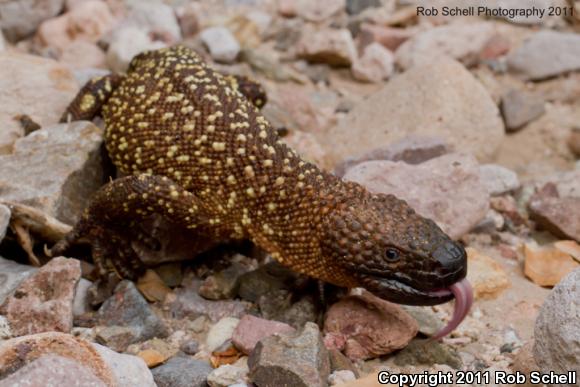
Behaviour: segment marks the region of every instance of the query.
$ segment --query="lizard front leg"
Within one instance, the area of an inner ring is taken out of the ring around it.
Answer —
[[[210,247],[210,238],[203,237],[209,230],[209,218],[197,197],[184,189],[166,177],[142,174],[114,180],[103,187],[97,192],[80,220],[69,234],[63,239],[53,246],[50,252],[53,257],[66,253],[73,244],[89,244],[92,249],[93,260],[100,276],[107,274],[109,264],[120,277],[136,280],[144,271],[145,267],[131,246],[131,242],[138,233],[140,222],[154,214],[162,215],[176,224],[193,230],[200,234],[199,251]]]

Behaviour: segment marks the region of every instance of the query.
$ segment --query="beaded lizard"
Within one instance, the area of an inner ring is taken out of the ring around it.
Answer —
[[[129,244],[140,222],[155,213],[193,231],[197,250],[201,252],[218,243],[231,240],[249,239],[269,253],[274,259],[298,272],[343,287],[364,287],[378,296],[399,303],[429,305],[446,302],[454,297],[451,288],[466,277],[467,265],[465,250],[445,234],[434,222],[419,215],[403,201],[391,195],[372,194],[360,185],[343,180],[302,159],[279,139],[276,132],[258,109],[265,101],[263,90],[251,82],[218,73],[205,64],[194,52],[182,46],[141,53],[133,59],[126,75],[114,74],[89,81],[70,105],[62,119],[90,119],[99,114],[104,118],[106,147],[113,162],[125,177],[114,180],[98,191],[72,232],[52,248],[53,254],[62,254],[73,244],[85,242],[91,244],[93,259],[102,275],[110,264],[120,276],[135,279],[143,272],[143,265]]]

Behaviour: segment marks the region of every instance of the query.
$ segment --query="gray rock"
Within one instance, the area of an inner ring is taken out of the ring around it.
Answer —
[[[323,145],[328,154],[330,161],[334,164],[349,157],[364,154],[372,150],[403,139],[411,135],[420,136],[435,136],[443,138],[451,147],[474,155],[481,160],[491,159],[504,138],[504,127],[496,105],[487,91],[462,65],[453,60],[447,58],[431,61],[428,65],[416,66],[393,79],[380,90],[359,103],[333,128],[325,135]]]
[[[315,304],[313,295],[307,295],[303,296],[296,301],[293,299],[297,298],[289,291],[284,289],[280,289],[269,294],[262,295],[258,301],[258,305],[262,316],[267,319],[283,322],[297,329],[302,329],[307,322],[314,322],[318,321],[319,311]]]
[[[206,380],[208,376],[213,370],[210,364],[204,361],[191,359],[182,357],[173,357],[164,364],[156,368],[152,371],[155,382],[158,387],[203,387],[207,386]]]
[[[403,161],[408,164],[419,164],[436,157],[441,156],[451,151],[450,147],[445,140],[439,137],[425,136],[409,136],[391,144],[387,144],[386,146],[372,150],[358,157],[349,157],[335,167],[335,174],[342,177],[346,172],[350,168],[365,161],[378,160]]]
[[[496,164],[486,164],[480,166],[479,169],[480,177],[481,181],[488,191],[491,196],[497,196],[505,193],[512,192],[520,188],[521,185],[518,178],[517,174],[511,170]]]
[[[5,0],[0,3],[0,26],[6,37],[11,41],[16,41],[27,37],[33,34],[42,21],[57,16],[63,9],[65,0],[46,0],[39,3],[37,0]]]
[[[81,275],[80,263],[78,260],[58,257],[53,259],[31,276],[20,283],[13,293],[8,297],[0,307],[0,312],[9,320],[12,331],[15,336],[21,336],[50,331],[55,331],[68,333],[73,327],[73,307],[74,291]]]
[[[358,14],[364,10],[370,7],[378,7],[382,4],[380,0],[346,0],[346,9],[349,14],[354,15]]]
[[[323,344],[320,332],[316,324],[307,322],[302,332],[285,334],[267,337],[259,342],[250,356],[248,362],[251,380],[260,387],[295,386],[313,387],[318,386],[326,386],[330,370],[328,352]]]
[[[11,260],[8,260],[0,257],[0,304],[3,304],[6,298],[17,288],[20,283],[38,270],[37,268],[30,266],[19,264]]]
[[[212,300],[229,299],[234,297],[237,293],[239,286],[241,276],[247,271],[244,266],[238,263],[235,263],[226,269],[209,276],[204,280],[199,289],[199,294],[203,297]]]
[[[11,216],[11,212],[9,208],[7,206],[0,204],[0,243],[1,243],[5,236],[9,225]]]
[[[345,383],[356,380],[356,376],[355,375],[352,371],[348,370],[337,370],[339,371],[335,371],[329,376],[328,381],[329,385],[332,386],[343,385],[341,384]]]
[[[0,52],[4,50],[6,46],[5,39],[3,34],[1,30],[0,31]]]
[[[144,341],[156,337],[166,337],[168,334],[168,330],[161,318],[156,315],[147,302],[132,282],[125,280],[120,283],[115,290],[115,294],[105,302],[97,312],[97,318],[100,324],[106,326],[114,326],[131,327],[137,330],[138,335],[132,342]]]
[[[81,277],[76,287],[73,304],[73,314],[75,317],[80,316],[92,310],[90,305],[89,298],[89,290],[92,286],[92,282],[87,280]]]
[[[523,127],[523,126],[541,116],[545,111],[543,99],[532,94],[513,89],[502,96],[501,105],[501,109],[506,127],[507,131],[512,132]]]
[[[124,352],[130,344],[140,341],[141,332],[139,328],[134,326],[119,326],[115,325],[102,328],[97,331],[95,341],[117,352]]]
[[[234,317],[238,318],[245,314],[247,308],[246,304],[238,300],[219,300],[217,301],[207,300],[200,296],[194,289],[183,287],[175,289],[174,293],[176,297],[172,300],[170,300],[167,306],[173,318],[186,318],[195,319],[201,316],[206,316],[213,321],[217,321],[224,317]]]
[[[125,72],[134,56],[144,51],[163,48],[167,45],[160,41],[153,41],[146,30],[135,26],[124,26],[115,31],[107,52],[107,62],[111,70],[115,72]]]
[[[511,70],[520,74],[526,79],[531,80],[539,80],[551,77],[571,71],[575,71],[580,69],[580,50],[577,49],[580,45],[580,35],[573,33],[568,33],[549,30],[541,30],[533,35],[518,48],[510,53],[507,59],[507,62]]]
[[[580,269],[576,269],[560,281],[548,296],[540,310],[535,326],[534,334],[535,340],[533,351],[534,357],[542,372],[547,373],[551,371],[558,373],[566,373],[573,370],[579,376],[580,369]],[[572,384],[560,384],[564,386],[572,386]]]
[[[11,153],[14,142],[24,134],[19,122],[13,117],[26,114],[43,127],[56,124],[64,110],[77,93],[78,85],[69,69],[65,66],[53,60],[42,58],[38,56],[26,55],[10,52],[0,53],[0,104],[0,121],[2,125],[0,132],[0,155]],[[11,1],[0,3],[0,18],[5,16],[2,7],[10,6],[19,8],[32,1]],[[27,11],[23,11],[22,15],[14,16],[18,23]],[[61,152],[55,151],[50,154],[57,155]],[[20,179],[25,177],[26,173],[21,173]],[[3,160],[0,165],[5,165]],[[48,4],[54,2],[49,0]]]
[[[401,199],[406,200],[419,214],[432,219],[447,233],[454,239],[458,238],[468,232],[480,222],[486,216],[489,206],[489,195],[486,188],[480,180],[478,164],[472,156],[456,153],[452,153],[428,161],[418,165],[409,165],[401,162],[381,161],[371,161],[360,164],[348,171],[344,178],[362,184],[372,192],[388,194],[393,194]]]
[[[181,351],[188,355],[195,355],[199,350],[199,344],[197,341],[193,340],[189,340],[181,345],[180,348]]]
[[[21,203],[35,207],[64,222],[71,224],[75,223],[86,204],[87,199],[105,182],[105,173],[103,169],[102,130],[89,122],[79,121],[69,124],[63,124],[40,129],[15,142],[12,155],[0,155],[0,163],[2,170],[0,177],[0,198]],[[30,88],[37,89],[32,84]],[[52,101],[53,96],[47,98]],[[21,101],[23,105],[27,102]]]
[[[93,343],[90,345],[95,349],[111,371],[119,386],[128,387],[156,387],[152,374],[145,363],[140,357],[118,353],[98,344]]]
[[[25,365],[12,374],[0,381],[0,387],[33,386],[52,386],[83,387],[106,387],[107,385],[104,381],[100,379],[88,368],[68,358],[52,354],[47,354]]]
[[[458,353],[453,348],[433,340],[414,340],[409,343],[409,345],[394,356],[394,363],[400,366],[419,365],[426,365],[431,366],[435,364],[445,364],[456,369],[461,369],[462,365],[462,361]]]
[[[232,342],[239,350],[248,355],[252,352],[258,342],[264,338],[276,334],[295,331],[295,329],[287,324],[278,321],[266,320],[248,314],[248,315],[243,316],[239,323],[236,327],[232,335]]]
[[[211,27],[203,30],[200,34],[200,38],[207,47],[213,59],[219,62],[227,63],[231,63],[235,61],[239,53],[241,48],[239,43],[232,33],[226,27]]]

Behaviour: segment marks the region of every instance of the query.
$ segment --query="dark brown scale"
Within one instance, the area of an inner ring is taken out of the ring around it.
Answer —
[[[260,86],[246,78],[225,76],[212,70],[192,51],[182,46],[139,54],[132,62],[126,76],[113,75],[89,82],[70,105],[62,119],[89,119],[101,113],[106,124],[105,141],[110,157],[122,173],[131,176],[109,183],[93,199],[85,215],[69,236],[52,249],[54,253],[62,253],[73,243],[86,238],[92,243],[95,261],[103,268],[103,260],[113,260],[113,266],[120,275],[134,278],[140,273],[138,258],[125,249],[121,260],[111,257],[110,234],[126,236],[121,231],[153,214],[160,214],[175,223],[194,230],[199,252],[225,240],[249,238],[282,263],[297,271],[334,284],[351,287],[362,285],[386,298],[406,301],[424,299],[426,295],[404,293],[387,284],[404,273],[405,278],[417,278],[417,289],[442,286],[465,275],[464,257],[453,257],[454,263],[444,270],[454,272],[444,278],[441,274],[441,260],[431,257],[432,250],[443,243],[453,243],[435,224],[414,213],[406,203],[391,196],[369,194],[361,185],[343,181],[303,160],[280,140],[276,131],[257,110],[266,102],[266,94]],[[394,263],[383,258],[384,250],[396,245],[402,259]],[[368,277],[370,269],[381,278]],[[409,225],[415,232],[408,236]],[[427,237],[429,241],[414,242]]]

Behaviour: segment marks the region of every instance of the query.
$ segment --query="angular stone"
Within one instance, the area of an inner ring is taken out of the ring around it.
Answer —
[[[76,260],[59,257],[53,259],[30,277],[24,280],[6,300],[0,308],[0,313],[4,314],[10,323],[14,336],[20,336],[27,335],[49,331],[70,332],[73,324],[73,316],[72,309],[75,289],[81,275],[80,262]]]
[[[524,274],[535,283],[541,286],[554,286],[563,279],[567,275],[579,267],[580,263],[574,259],[572,255],[553,246],[544,246],[540,247],[529,244],[525,244],[524,249],[524,254],[525,258],[524,265]]]
[[[127,387],[156,387],[152,374],[147,367],[144,361],[139,357],[126,354],[120,354],[98,344],[92,343],[94,350],[98,353],[105,363],[112,374],[115,381],[113,385]]]
[[[199,289],[199,294],[203,297],[210,300],[229,299],[234,297],[237,293],[239,286],[241,277],[247,270],[242,264],[235,263],[226,269],[209,276],[204,280]]]
[[[72,387],[106,387],[107,385],[100,379],[92,373],[90,369],[74,361],[58,355],[44,355],[21,368],[19,370],[0,381],[0,387],[19,386],[42,386],[64,385]]]
[[[87,280],[81,277],[76,287],[75,292],[73,303],[73,314],[75,317],[80,316],[92,310],[90,306],[88,293],[91,286],[92,286],[92,282]]]
[[[296,50],[298,57],[302,58],[314,63],[325,63],[334,66],[349,66],[356,60],[356,48],[351,34],[348,29],[323,29],[321,30],[309,30],[304,32],[299,42],[297,43]]]
[[[164,364],[156,368],[152,371],[155,382],[158,387],[202,387],[207,386],[206,380],[208,376],[213,370],[210,364],[204,361],[181,357],[174,357]]]
[[[208,351],[212,352],[219,348],[223,344],[227,341],[231,339],[234,331],[240,320],[236,318],[226,317],[221,319],[212,327],[208,333],[206,340],[206,344]]]
[[[512,51],[507,58],[507,62],[511,70],[519,74],[524,78],[528,80],[540,80],[568,72],[580,69],[580,50],[577,49],[580,44],[580,35],[573,33],[560,32],[549,30],[541,30],[533,35],[518,48]]]
[[[371,95],[357,105],[339,123],[336,127],[320,135],[321,143],[328,152],[330,161],[334,164],[349,157],[356,157],[377,148],[383,144],[393,143],[411,135],[420,136],[435,136],[443,138],[453,148],[472,154],[484,161],[492,158],[504,136],[504,130],[497,106],[484,88],[462,65],[450,59],[431,60],[428,65],[418,66],[393,79],[379,91]]]
[[[36,0],[5,0],[0,3],[0,26],[6,38],[14,42],[32,35],[42,21],[49,19],[57,15],[62,11],[65,0],[45,0],[40,3]]]
[[[61,356],[76,362],[88,368],[100,379],[108,386],[115,385],[115,378],[109,367],[105,361],[107,357],[101,356],[97,350],[87,341],[68,334],[52,332],[43,333],[16,338],[4,341],[0,343],[0,378],[10,374],[31,362],[43,356],[48,354]]]
[[[544,100],[537,96],[514,89],[512,89],[502,96],[501,105],[501,109],[506,127],[507,132],[511,132],[521,128],[528,123],[541,116],[545,111],[544,104]]]
[[[0,243],[1,243],[5,236],[9,225],[11,216],[11,212],[9,208],[7,206],[0,204]]]
[[[370,45],[366,46],[362,56],[354,62],[351,69],[355,79],[367,82],[380,82],[389,78],[392,74],[394,70],[394,56],[390,51],[378,43],[371,43]]]
[[[414,340],[394,357],[394,363],[400,366],[417,365],[426,365],[431,366],[435,364],[445,364],[456,369],[462,369],[462,361],[456,351],[451,347],[440,343],[434,340]]]
[[[203,299],[195,290],[184,288],[179,288],[174,291],[175,297],[167,297],[166,304],[171,313],[174,318],[187,318],[194,319],[204,315],[213,321],[217,321],[224,317],[241,317],[246,311],[248,305],[238,300],[221,300],[215,301]]]
[[[506,273],[499,263],[492,258],[485,255],[473,248],[466,248],[468,256],[468,266],[469,268],[467,277],[473,288],[475,299],[493,299],[498,297],[504,290],[510,286],[510,281]]]
[[[484,164],[479,167],[479,172],[482,183],[486,186],[487,190],[491,196],[497,196],[505,193],[512,192],[520,188],[521,185],[518,178],[517,174],[511,170],[496,164]]]
[[[565,277],[549,294],[540,310],[535,326],[534,334],[535,342],[533,350],[535,359],[541,371],[545,373],[552,371],[556,373],[566,373],[570,371],[580,374],[580,336],[580,320],[579,316],[580,304],[580,268]],[[560,384],[564,386],[574,386],[571,384]]]
[[[276,291],[282,289],[289,289],[296,280],[298,276],[287,268],[276,262],[272,262],[261,266],[257,269],[244,274],[240,277],[240,285],[238,295],[243,299],[252,302],[257,302],[261,296],[271,294]]]
[[[140,341],[140,335],[141,333],[138,327],[132,326],[121,326],[115,325],[102,328],[97,331],[95,339],[98,343],[103,345],[115,351],[120,352],[125,351],[130,344]]]
[[[454,23],[433,28],[427,29],[423,32],[417,34],[405,42],[397,49],[396,56],[397,64],[405,70],[417,65],[423,65],[431,63],[435,58],[443,56],[448,56],[468,65],[476,63],[480,52],[482,51],[488,41],[494,34],[494,27],[492,23],[482,22],[476,23]]]
[[[300,387],[322,387],[327,385],[327,379],[330,373],[330,366],[327,351],[323,343],[318,327],[313,323],[307,323],[301,332],[267,337],[259,342],[250,356],[248,362],[251,380],[260,387],[276,387],[286,385]]]
[[[103,169],[102,130],[89,122],[79,121],[69,124],[62,124],[38,130],[16,141],[12,155],[0,155],[0,163],[2,170],[0,177],[0,198],[11,201],[18,202],[40,209],[66,223],[74,224],[86,205],[86,200],[105,182],[105,173]],[[55,99],[51,95],[50,100]]]
[[[230,63],[235,61],[241,49],[240,45],[232,33],[226,27],[213,27],[203,30],[200,34],[200,38],[207,47],[213,59],[219,62]]]
[[[132,282],[125,280],[119,284],[115,290],[115,294],[105,302],[97,312],[97,318],[100,324],[106,326],[118,326],[131,327],[137,329],[138,335],[132,342],[144,341],[154,337],[165,337],[168,333],[167,327],[161,318],[157,316]]]
[[[8,260],[0,257],[0,304],[3,304],[6,299],[20,283],[38,270],[37,268],[30,266],[19,264],[11,260]]]
[[[419,165],[410,165],[401,162],[381,161],[371,161],[359,164],[347,172],[343,178],[362,184],[372,192],[387,194],[393,194],[401,199],[405,200],[421,215],[432,219],[448,234],[454,239],[458,238],[472,229],[486,216],[489,206],[489,196],[485,187],[480,180],[478,166],[474,158],[463,154],[454,153],[432,159]]]
[[[0,54],[0,66],[3,70],[0,74],[0,121],[2,125],[0,132],[0,155],[10,153],[14,142],[24,133],[19,122],[14,118],[19,115],[27,115],[43,127],[57,123],[62,113],[78,91],[78,86],[70,70],[56,61],[36,56],[7,52]],[[0,3],[0,18],[4,16],[1,8],[7,3]],[[20,178],[26,177],[26,173],[21,173]],[[59,151],[55,150],[53,154],[58,155]],[[6,161],[1,161],[0,165],[4,165]],[[17,2],[10,2],[14,7]],[[20,20],[21,15],[15,18]]]
[[[565,196],[561,197],[557,186],[552,183],[547,183],[537,193],[533,195],[528,204],[531,219],[538,223],[541,227],[549,231],[556,236],[565,239],[573,239],[580,242],[580,191],[573,196]]]
[[[249,370],[246,362],[244,362],[243,366],[237,365],[241,361],[233,365],[223,365],[215,369],[208,375],[207,382],[210,387],[229,387],[238,383],[244,383],[247,377]]]
[[[277,334],[294,332],[296,330],[291,326],[281,322],[268,320],[245,314],[239,322],[232,335],[232,342],[239,350],[248,355],[252,352],[257,343],[264,338],[273,335]]]
[[[365,291],[362,295],[347,296],[330,307],[326,314],[324,325],[325,339],[326,346],[331,349],[344,350],[345,355],[352,360],[368,359],[384,355],[405,347],[415,336],[418,330],[417,322],[402,309],[394,304],[381,299]]]

